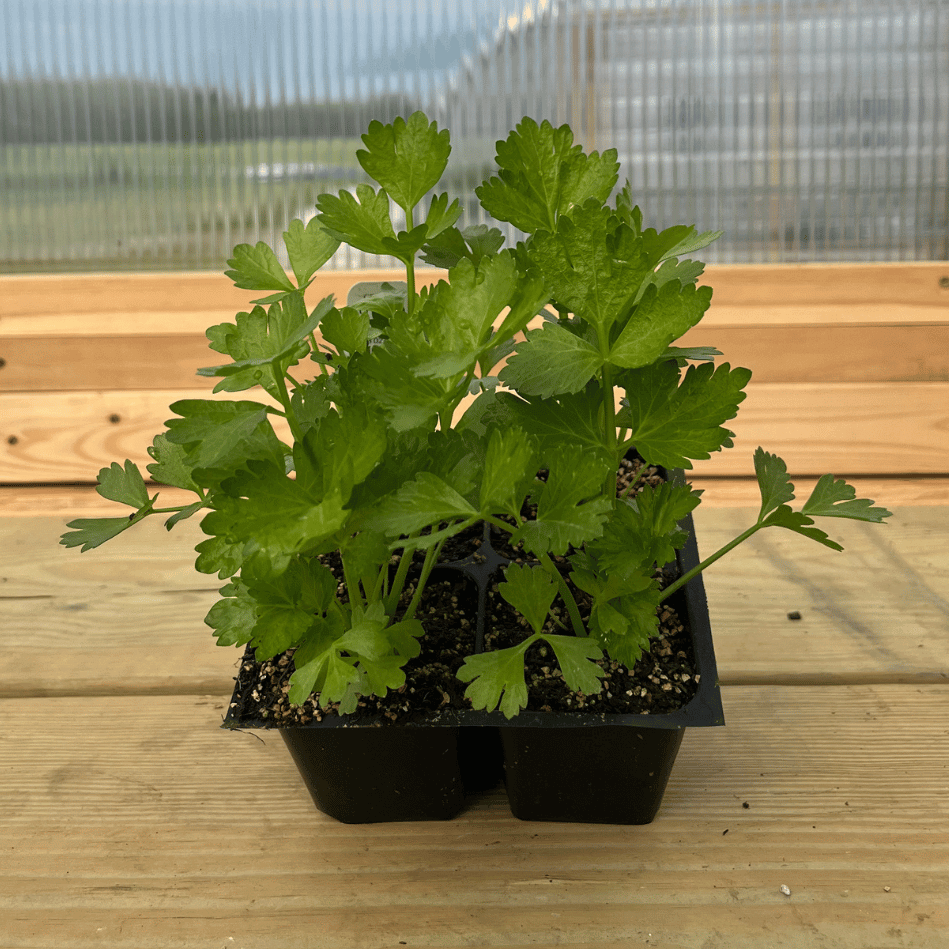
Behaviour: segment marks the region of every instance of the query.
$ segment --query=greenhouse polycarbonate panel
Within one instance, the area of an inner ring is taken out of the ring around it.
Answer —
[[[472,191],[493,166],[494,143],[526,115],[572,125],[577,141],[592,149],[615,147],[648,226],[685,222],[726,233],[705,255],[716,261],[889,260],[949,258],[949,2],[935,0],[438,0],[0,0],[0,272],[220,268],[236,243],[261,239],[277,245],[289,219],[313,215],[316,196],[367,180],[354,157],[368,123],[422,109],[452,131],[453,155],[442,189],[466,199],[464,224],[485,220]],[[343,268],[391,263],[343,248],[332,263]]]

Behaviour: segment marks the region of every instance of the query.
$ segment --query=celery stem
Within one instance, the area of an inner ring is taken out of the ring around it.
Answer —
[[[766,525],[759,522],[750,527],[694,568],[681,576],[662,591],[659,599],[660,603],[683,586],[690,580]]]

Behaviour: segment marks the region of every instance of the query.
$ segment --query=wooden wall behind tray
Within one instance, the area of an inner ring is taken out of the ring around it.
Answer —
[[[747,366],[755,373],[738,417],[731,423],[737,446],[695,466],[696,484],[715,480],[744,493],[753,474],[752,453],[758,444],[785,457],[792,475],[806,479],[827,471],[850,477],[902,476],[903,491],[923,492],[949,473],[949,263],[906,263],[709,266],[701,281],[714,287],[713,305],[702,322],[685,337],[688,344],[717,346],[730,364]],[[221,360],[208,348],[204,332],[209,325],[230,320],[260,294],[236,289],[223,275],[211,273],[4,276],[0,284],[0,485],[35,488],[3,503],[19,506],[68,484],[93,484],[100,467],[128,457],[144,466],[149,460],[145,450],[170,416],[169,403],[183,398],[208,397],[215,380],[195,376],[196,368]],[[395,271],[359,271],[322,274],[307,293],[309,305],[331,292],[341,301],[354,281],[399,278]],[[443,272],[421,271],[422,281],[437,280]]]

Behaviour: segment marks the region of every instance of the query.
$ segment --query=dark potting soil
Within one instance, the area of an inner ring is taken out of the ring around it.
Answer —
[[[587,695],[568,689],[552,649],[545,642],[535,643],[525,653],[528,710],[549,712],[592,711],[609,714],[663,714],[681,708],[697,693],[699,683],[689,632],[672,606],[665,604],[659,609],[659,634],[631,669],[605,657],[597,663],[606,672],[600,693]],[[419,655],[405,664],[406,684],[384,697],[362,697],[351,720],[417,722],[433,711],[472,708],[464,693],[466,685],[454,676],[466,657],[475,651],[477,614],[477,586],[454,568],[433,572],[417,614],[425,630]],[[321,709],[312,695],[301,707],[288,703],[289,680],[294,670],[292,650],[260,663],[249,648],[243,659],[231,711],[238,721],[264,720],[277,726],[304,724],[338,714],[338,704],[332,703]],[[487,591],[485,650],[514,645],[531,633],[525,622],[498,592],[496,581]],[[483,526],[478,524],[442,551],[441,563],[454,562],[476,554],[483,537]],[[563,602],[558,595],[552,608],[566,628],[549,619],[546,632],[569,633],[569,623]],[[639,480],[638,462],[625,463],[618,476],[618,492],[623,493],[631,480]],[[423,555],[416,553],[403,600],[403,610],[410,599]],[[501,555],[522,561],[523,550],[503,546],[500,537],[491,543]],[[583,620],[589,615],[590,603],[585,592],[572,588]],[[323,561],[343,580],[337,556],[329,555]],[[644,480],[663,480],[659,474],[649,473]],[[664,586],[676,576],[659,575]],[[565,558],[555,558],[566,569]]]

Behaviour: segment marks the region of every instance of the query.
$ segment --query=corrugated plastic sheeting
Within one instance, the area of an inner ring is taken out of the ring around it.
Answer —
[[[452,130],[454,149],[448,190],[469,196],[492,162],[494,143],[525,115],[572,124],[578,141],[591,148],[616,147],[648,224],[689,223],[727,233],[705,256],[718,262],[941,259],[949,257],[949,5],[942,0],[515,0],[248,0],[0,0],[0,141],[0,271],[60,270],[218,269],[238,241],[278,243],[289,219],[312,215],[315,196],[366,180],[352,156],[367,122],[421,108]],[[344,269],[381,263],[344,248],[333,263]],[[464,223],[484,220],[476,201],[468,202]]]

